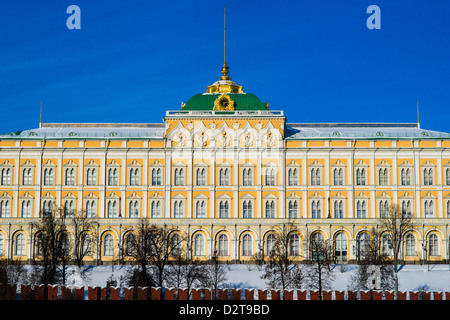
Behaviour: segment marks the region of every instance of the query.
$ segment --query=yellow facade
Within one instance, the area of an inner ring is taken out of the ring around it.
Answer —
[[[28,224],[39,218],[44,210],[61,208],[77,215],[87,215],[98,222],[97,230],[91,236],[97,240],[91,256],[85,258],[85,263],[112,263],[118,260],[129,260],[124,254],[127,235],[136,231],[139,219],[144,218],[159,226],[167,226],[184,239],[182,250],[193,259],[206,260],[217,257],[219,261],[238,261],[251,262],[256,254],[267,253],[273,241],[273,234],[278,233],[286,226],[290,227],[290,253],[299,263],[310,259],[309,242],[313,234],[318,233],[334,245],[337,263],[356,262],[359,258],[359,248],[364,235],[379,224],[384,206],[395,204],[412,216],[417,227],[405,238],[402,259],[408,263],[419,263],[425,261],[443,262],[449,260],[450,184],[450,134],[420,129],[418,124],[400,124],[391,127],[378,124],[289,124],[282,111],[271,110],[255,98],[245,93],[224,74],[225,83],[217,82],[206,93],[197,97],[198,105],[167,112],[162,124],[43,124],[38,128],[14,136],[0,135],[0,258],[30,263],[35,257],[35,235]],[[226,88],[234,88],[228,95],[229,101],[236,100],[236,110],[201,109],[199,105],[217,93],[227,94]],[[46,129],[61,128],[61,135],[55,138]],[[97,128],[94,136],[85,128]]]

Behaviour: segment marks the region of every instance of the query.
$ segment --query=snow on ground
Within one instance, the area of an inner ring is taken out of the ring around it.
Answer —
[[[399,291],[417,291],[419,287],[427,291],[443,291],[450,292],[450,265],[407,265],[403,266],[399,272]],[[116,266],[92,266],[86,267],[89,274],[89,279],[85,280],[81,278],[77,267],[70,267],[68,272],[67,286],[83,286],[102,287],[106,285],[107,279],[113,276],[119,286],[120,278],[130,266]],[[247,288],[254,288],[267,289],[265,281],[259,277],[264,273],[256,265],[250,265],[236,264],[227,266],[227,282],[230,287]],[[357,269],[356,265],[345,265],[345,267],[337,266],[332,270],[336,276],[333,285],[333,289],[341,291],[348,289],[350,276],[354,274]]]

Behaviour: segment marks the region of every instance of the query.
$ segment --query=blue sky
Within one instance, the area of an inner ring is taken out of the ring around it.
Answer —
[[[223,6],[227,7],[227,59],[232,79],[245,87],[244,91],[256,94],[263,102],[269,101],[270,109],[284,110],[289,122],[417,122],[416,104],[419,99],[421,128],[450,132],[450,1],[363,0],[319,1],[315,0],[277,1],[170,1],[124,0],[97,1],[87,0],[31,1],[17,0],[0,2],[0,106],[3,116],[0,120],[0,132],[12,132],[38,127],[40,102],[43,101],[43,122],[96,122],[161,123],[166,110],[176,110],[194,94],[206,91],[206,86],[219,79],[223,60]],[[79,5],[81,12],[81,30],[69,30],[66,25],[68,5]],[[378,5],[381,10],[381,30],[369,30],[366,25],[368,5]]]

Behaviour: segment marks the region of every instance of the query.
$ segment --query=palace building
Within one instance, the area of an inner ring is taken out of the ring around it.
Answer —
[[[228,77],[228,66],[224,63],[220,79],[206,88],[206,92],[193,95],[179,110],[167,111],[162,123],[41,123],[38,128],[0,135],[0,256],[2,260],[28,263],[36,257],[36,238],[29,222],[38,219],[44,211],[54,212],[56,208],[95,219],[98,223],[97,244],[85,262],[106,264],[118,261],[128,236],[140,218],[148,218],[152,224],[174,228],[174,235],[183,237],[183,250],[191,257],[207,261],[213,257],[224,262],[250,262],[254,253],[269,251],[281,226],[291,224],[289,253],[301,263],[310,259],[309,244],[313,236],[332,242],[337,263],[355,263],[371,228],[377,226],[383,213],[395,204],[405,213],[413,217],[416,228],[405,236],[402,258],[406,263],[445,262],[449,260],[450,218],[450,134],[422,129],[418,123],[304,123],[288,122],[283,110],[272,110],[254,94],[248,93]]]

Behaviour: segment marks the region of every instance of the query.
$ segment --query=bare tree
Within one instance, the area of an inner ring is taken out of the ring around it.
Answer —
[[[411,214],[404,212],[394,203],[390,208],[390,210],[386,210],[380,219],[380,232],[382,232],[386,242],[387,241],[392,252],[394,268],[395,294],[395,299],[398,300],[398,268],[400,255],[402,251],[403,243],[406,234],[415,228],[415,226]]]
[[[185,288],[188,294],[187,299],[190,299],[190,294],[191,289],[205,282],[206,280],[205,264],[202,264],[198,261],[188,259],[183,255],[178,255],[173,262],[169,264],[168,269],[168,275],[166,281],[168,286],[172,286],[176,288],[176,296],[178,300],[178,288]]]
[[[227,274],[226,265],[222,264],[217,261],[217,251],[216,249],[210,263],[204,265],[204,273],[205,277],[203,277],[200,281],[204,287],[211,288],[211,299],[218,300],[218,289],[224,284],[227,279]]]
[[[359,261],[358,269],[356,273],[350,277],[350,286],[352,290],[369,290],[376,289],[391,290],[393,286],[394,269],[392,264],[392,260],[382,248],[382,244],[380,230],[378,228],[373,227],[369,232],[370,237],[365,239],[363,244],[360,244]]]
[[[267,284],[270,288],[281,289],[281,299],[284,299],[284,289],[290,289],[301,288],[302,282],[302,272],[300,267],[294,263],[295,254],[291,254],[296,252],[295,248],[290,247],[293,245],[291,242],[293,234],[294,228],[293,224],[284,224],[280,229],[279,233],[275,234],[276,239],[274,245],[269,250],[267,257],[267,265],[265,266],[264,273],[260,278],[268,280]]]
[[[131,256],[140,266],[141,275],[140,278],[146,285],[156,285],[162,288],[166,277],[166,268],[172,256],[175,256],[180,249],[183,239],[178,233],[172,233],[176,230],[175,228],[161,227],[151,225],[147,219],[140,219],[137,230],[135,235],[130,234],[130,237],[126,239],[126,255]],[[161,290],[161,301],[163,298],[163,290]],[[149,272],[148,267],[149,265],[153,272]]]
[[[42,211],[40,219],[30,223],[35,236],[36,246],[35,262],[37,263],[34,274],[40,283],[44,285],[44,295],[46,299],[48,295],[48,285],[60,283],[63,278],[64,269],[60,265],[65,263],[67,256],[68,248],[67,237],[66,218],[63,210],[57,209],[55,212],[46,210]]]
[[[306,266],[305,265],[303,278],[308,286],[313,289],[318,290],[319,294],[319,299],[322,300],[322,293],[324,289],[329,289],[334,278],[331,266],[334,264],[333,247],[323,239],[323,235],[316,231],[311,237],[309,246],[310,252],[310,264]]]
[[[162,288],[164,286],[164,282],[166,278],[166,266],[169,264],[171,257],[176,256],[179,252],[182,245],[183,239],[178,233],[174,232],[177,228],[169,228],[166,226],[162,227],[152,226],[149,234],[150,246],[150,256],[149,254],[150,263],[153,267],[156,281],[156,285]],[[161,301],[163,298],[163,290],[161,290]]]
[[[146,219],[140,219],[136,232],[132,231],[127,234],[125,241],[125,249],[124,251],[125,255],[130,257],[139,265],[139,269],[133,268],[130,271],[126,276],[128,285],[138,287],[138,286],[151,288],[155,283],[151,273],[148,268],[151,252],[151,229],[153,228]],[[148,290],[148,299],[151,299],[151,290]]]
[[[80,211],[78,214],[70,219],[70,223],[72,227],[73,233],[74,242],[73,247],[73,251],[74,258],[76,265],[80,268],[82,264],[85,257],[92,255],[92,250],[95,244],[95,238],[91,235],[95,233],[95,226],[97,225],[97,221],[91,218],[87,217],[84,211]]]

